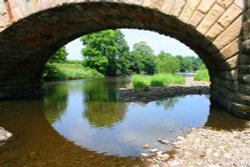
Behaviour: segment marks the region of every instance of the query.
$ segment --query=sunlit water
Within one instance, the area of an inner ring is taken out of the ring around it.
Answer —
[[[15,167],[32,166],[56,166],[65,167],[72,166],[77,167],[90,166],[101,167],[124,166],[132,167],[135,166],[144,166],[143,162],[137,157],[143,152],[149,151],[141,148],[145,144],[150,144],[151,148],[157,148],[160,150],[169,150],[173,149],[157,142],[158,138],[170,140],[176,140],[177,136],[191,128],[203,125],[216,129],[230,130],[246,128],[250,122],[235,117],[227,113],[212,107],[209,100],[209,96],[205,95],[191,95],[159,100],[148,103],[126,103],[120,102],[119,95],[119,88],[124,87],[128,84],[129,80],[125,78],[111,78],[107,79],[94,79],[49,83],[45,84],[45,90],[46,94],[44,100],[0,101],[0,126],[5,128],[14,134],[14,138],[11,142],[0,148],[0,166],[4,167],[17,166]]]
[[[175,140],[182,130],[179,129],[187,129],[191,127],[196,127],[205,124],[209,113],[209,100],[207,95],[192,95],[155,101],[148,103],[129,103],[119,102],[119,87],[125,86],[127,80],[121,79],[101,79],[77,81],[62,83],[51,84],[47,85],[47,93],[46,100],[48,103],[46,106],[46,116],[53,128],[67,139],[84,148],[98,152],[112,155],[125,156],[137,156],[144,152],[142,145],[148,144],[159,149],[166,150],[166,146],[162,145],[157,142],[157,138],[171,140]],[[60,94],[54,93],[56,89]]]

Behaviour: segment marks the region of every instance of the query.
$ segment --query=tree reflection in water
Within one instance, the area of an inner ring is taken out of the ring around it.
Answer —
[[[83,117],[87,119],[92,127],[98,128],[111,127],[115,125],[116,123],[120,122],[124,119],[126,111],[127,111],[127,104],[125,103],[119,102],[119,95],[118,91],[115,90],[118,89],[126,83],[122,80],[124,82],[119,82],[115,79],[103,79],[101,80],[87,80],[84,84],[84,102],[85,110],[83,114]]]

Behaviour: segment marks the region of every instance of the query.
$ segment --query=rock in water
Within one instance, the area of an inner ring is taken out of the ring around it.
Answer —
[[[0,127],[0,146],[7,142],[12,136],[12,134],[11,133],[7,131],[3,128]]]
[[[147,149],[151,146],[148,144],[144,144],[143,147],[145,149]]]

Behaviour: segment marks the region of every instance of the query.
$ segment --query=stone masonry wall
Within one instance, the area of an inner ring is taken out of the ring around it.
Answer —
[[[191,48],[202,58],[209,70],[212,82],[211,89],[211,98],[229,110],[243,117],[250,117],[249,103],[250,85],[249,66],[250,60],[249,56],[250,50],[249,33],[250,31],[248,18],[249,14],[246,13],[244,18],[244,11],[246,0],[0,0],[0,99],[36,96],[40,95],[42,91],[41,71],[46,62],[54,52],[62,46],[74,39],[82,35],[109,28],[134,28],[152,30],[176,38]],[[242,26],[244,22],[244,31],[242,31]]]

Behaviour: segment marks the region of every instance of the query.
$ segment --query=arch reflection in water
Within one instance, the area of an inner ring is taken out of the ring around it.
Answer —
[[[128,79],[120,78],[111,78],[107,79],[94,79],[79,81],[71,81],[60,83],[51,84],[46,86],[46,91],[52,91],[52,89],[58,89],[60,95],[50,95],[48,92],[46,98],[52,103],[46,102],[46,115],[50,121],[52,127],[67,139],[84,148],[109,155],[128,156],[138,156],[142,151],[142,145],[147,143],[160,149],[166,150],[166,146],[162,146],[157,142],[157,138],[165,138],[169,140],[174,140],[181,133],[180,129],[187,129],[190,124],[193,127],[204,125],[207,119],[210,104],[207,96],[199,95],[177,97],[173,99],[166,99],[148,103],[127,103],[119,102],[119,88],[124,87],[129,83]],[[57,107],[61,104],[67,104],[62,107]],[[175,130],[170,132],[169,129]],[[58,112],[56,115],[54,112]]]

